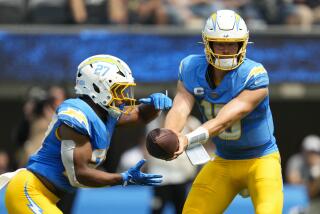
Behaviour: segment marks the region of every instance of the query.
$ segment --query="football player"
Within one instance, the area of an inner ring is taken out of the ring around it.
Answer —
[[[205,142],[211,137],[216,146],[216,156],[205,165],[196,177],[184,206],[183,213],[194,214],[218,214],[223,213],[236,195],[243,190],[247,188],[252,199],[256,213],[281,214],[283,204],[282,181],[280,158],[275,138],[273,134],[274,130],[273,121],[269,103],[268,89],[269,81],[267,72],[262,64],[246,58],[246,51],[249,35],[245,22],[238,14],[230,10],[220,10],[211,15],[207,20],[202,33],[206,53],[202,55],[191,55],[183,59],[180,66],[179,79],[177,85],[177,91],[173,105],[166,118],[165,127],[179,133],[183,127],[195,103],[199,105],[205,122],[195,130],[185,135],[179,134],[179,148],[174,157],[175,158],[183,152]]]
[[[146,160],[142,160],[133,167],[122,173],[109,173],[96,169],[104,160],[111,142],[110,141],[113,131],[117,125],[140,122],[146,123],[155,118],[160,110],[170,108],[172,104],[171,99],[162,93],[156,93],[142,100],[144,104],[135,106],[132,88],[135,84],[131,71],[127,64],[121,60],[111,55],[97,55],[88,58],[79,65],[76,77],[76,92],[78,98],[66,100],[58,107],[46,134],[42,147],[29,159],[26,169],[21,169],[12,174],[2,176],[0,182],[7,178],[8,185],[5,196],[6,206],[9,213],[48,213],[52,214],[61,213],[56,204],[61,196],[67,192],[71,192],[78,187],[100,187],[131,184],[146,185],[159,185],[162,180],[162,175],[141,173],[140,169]]]

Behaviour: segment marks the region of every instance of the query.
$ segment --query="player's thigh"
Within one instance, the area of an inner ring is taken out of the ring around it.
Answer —
[[[249,179],[248,186],[250,193],[255,209],[256,214],[281,214],[283,205],[283,184],[282,179],[281,168],[280,157],[278,153],[275,153],[256,159],[251,167],[249,171]]]
[[[43,193],[39,187],[35,187],[34,178],[30,178],[30,176],[24,172],[21,172],[14,177],[9,183],[6,190],[5,197],[5,202],[7,210],[9,214],[32,214],[36,213],[51,214],[63,214],[56,206],[52,199]]]
[[[227,207],[233,199],[239,190],[231,179],[230,175],[231,171],[229,168],[228,164],[213,160],[206,164],[202,169],[195,180],[192,186],[184,206],[183,211],[184,214],[195,214],[199,213],[204,214],[208,213],[209,214],[221,214]]]

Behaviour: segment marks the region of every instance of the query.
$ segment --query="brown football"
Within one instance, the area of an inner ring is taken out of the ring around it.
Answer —
[[[146,147],[150,155],[152,155],[152,156],[160,159],[167,160],[173,157],[174,153],[178,150],[179,144],[178,136],[172,131],[168,129],[162,128],[156,128],[148,133],[146,143]]]

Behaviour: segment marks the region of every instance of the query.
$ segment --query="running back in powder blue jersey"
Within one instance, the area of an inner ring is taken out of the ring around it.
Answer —
[[[59,188],[59,189],[70,192],[75,188],[71,186],[65,173],[65,170],[62,161],[60,151],[61,153],[61,142],[57,133],[57,129],[61,124],[65,124],[74,129],[78,132],[89,137],[93,151],[91,160],[92,162],[91,166],[96,167],[104,161],[108,149],[110,145],[110,142],[113,131],[118,120],[109,116],[107,121],[102,121],[88,104],[81,99],[77,98],[78,99],[69,99],[65,101],[58,107],[50,125],[48,129],[42,146],[38,152],[31,156],[27,168],[45,177]]]

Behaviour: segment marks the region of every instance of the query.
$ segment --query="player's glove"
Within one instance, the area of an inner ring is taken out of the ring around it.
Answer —
[[[171,108],[172,104],[172,100],[169,97],[162,93],[153,93],[155,94],[151,94],[148,98],[143,98],[139,99],[139,102],[146,104],[154,105],[155,109],[159,110],[163,110],[163,109],[167,110]]]
[[[141,160],[133,167],[128,170],[128,171],[121,173],[123,180],[123,185],[125,186],[129,184],[143,185],[154,186],[158,186],[161,184],[162,180],[162,175],[154,174],[150,174],[142,173],[140,170],[143,165],[146,161],[145,159]]]

